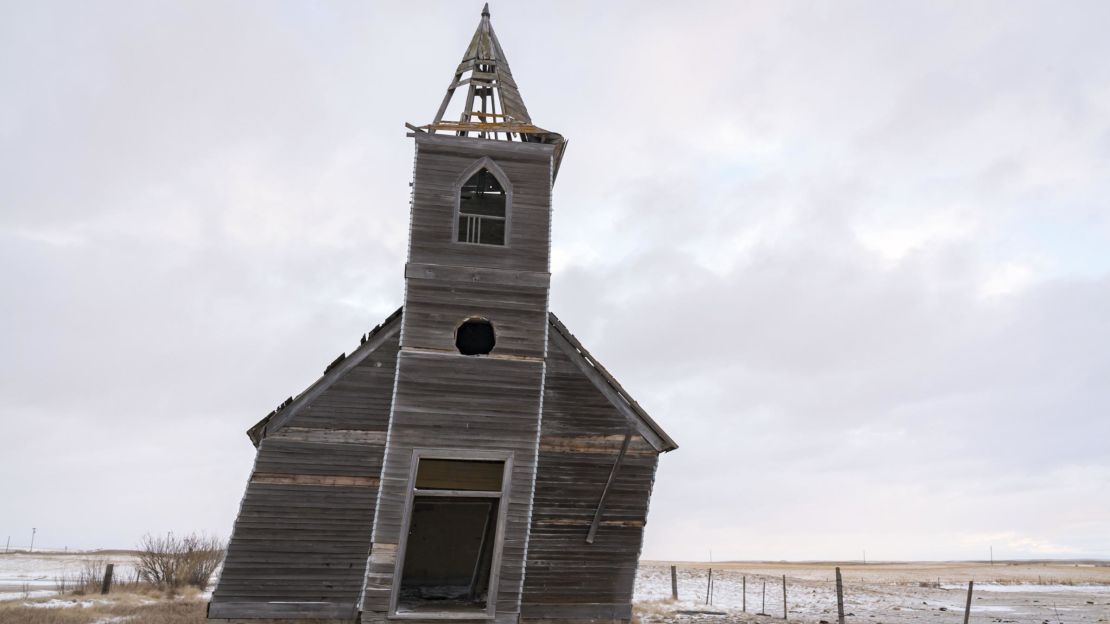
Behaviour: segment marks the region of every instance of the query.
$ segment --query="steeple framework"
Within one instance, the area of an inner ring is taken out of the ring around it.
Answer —
[[[485,139],[548,143],[556,145],[556,169],[561,160],[565,139],[559,134],[534,125],[513,76],[505,54],[491,24],[488,2],[483,8],[479,25],[457,68],[433,122],[419,128],[430,133],[451,132],[458,136],[472,136]],[[443,119],[457,93],[465,98],[459,119],[455,121]]]

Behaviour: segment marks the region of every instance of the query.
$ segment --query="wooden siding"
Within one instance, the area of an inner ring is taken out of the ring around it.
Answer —
[[[547,289],[503,284],[477,284],[453,280],[410,278],[407,287],[404,347],[455,352],[455,329],[468,317],[488,318],[494,328],[497,343],[492,354],[499,355],[542,358],[544,354],[544,324],[546,319]]]
[[[416,133],[417,152],[414,178],[409,261],[420,264],[495,268],[546,273],[548,268],[550,217],[552,145],[525,143],[432,135]],[[512,200],[508,215],[509,234],[506,246],[476,245],[456,242],[454,236],[459,177],[482,157],[490,157],[507,176],[512,186]]]
[[[398,326],[393,327],[380,345],[261,441],[254,467],[231,538],[221,578],[212,598],[209,614],[211,618],[355,618],[364,577],[399,346]]]
[[[496,583],[491,578],[491,596],[496,592],[495,613],[498,621],[514,622],[519,612],[538,436],[548,318],[550,211],[553,147],[546,145],[417,134],[408,264],[406,268],[406,300],[396,384],[363,602],[363,622],[378,621],[389,612],[403,543],[401,535],[406,515],[413,453],[415,449],[503,452],[509,454],[512,473],[502,505],[505,518]],[[454,242],[458,188],[464,177],[484,158],[504,177],[510,198],[507,246],[472,245]],[[480,316],[492,321],[498,342],[490,356],[462,356],[455,350],[455,327],[469,316]]]
[[[608,493],[593,544],[585,542],[599,502],[627,432],[634,429],[626,418],[555,342],[553,337],[548,349],[541,437],[521,616],[528,619],[627,619],[658,454],[639,434],[634,435]]]
[[[512,473],[506,502],[507,508],[496,607],[498,621],[514,621],[519,609],[532,480],[534,471],[543,370],[542,361],[522,361],[458,355],[401,351],[388,449],[382,474],[381,494],[374,527],[374,542],[363,605],[363,622],[381,621],[384,613],[388,612],[407,497],[413,449],[440,449],[496,451],[512,453]]]

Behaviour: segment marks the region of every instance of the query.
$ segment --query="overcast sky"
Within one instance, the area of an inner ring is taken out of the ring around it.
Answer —
[[[747,559],[938,559],[1002,557],[1110,556],[1110,40],[1107,2],[493,3],[493,22],[534,121],[571,140],[555,191],[552,308],[682,446],[661,459],[647,530],[645,558]],[[413,145],[402,124],[429,122],[479,19],[482,2],[18,2],[2,0],[0,20],[0,538],[24,548],[36,526],[39,544],[52,547],[129,547],[146,531],[230,532],[254,454],[244,430],[316,379],[327,364],[401,303]]]

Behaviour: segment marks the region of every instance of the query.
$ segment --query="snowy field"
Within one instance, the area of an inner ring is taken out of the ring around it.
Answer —
[[[15,552],[6,554],[0,553],[0,600],[7,600],[27,598],[38,598],[55,595],[62,579],[71,582],[82,573],[89,561],[101,561],[115,564],[114,577],[120,579],[130,579],[134,574],[134,555],[123,551],[89,551],[61,553],[52,552],[26,553]]]
[[[975,580],[970,621],[979,623],[1092,624],[1110,622],[1110,567],[1089,565],[1024,563],[1018,564],[925,563],[917,564],[842,565],[846,621],[895,624],[914,622],[962,624],[968,581]],[[706,605],[709,563],[678,564],[679,601],[671,602],[670,563],[645,562],[639,571],[636,587],[637,610],[642,622],[767,621],[783,618],[783,575],[786,579],[786,615],[791,622],[837,622],[835,564],[740,563],[714,564],[712,601]]]
[[[898,624],[917,622],[962,624],[968,580],[975,580],[970,621],[977,623],[1024,624],[1110,624],[1110,566],[1053,563],[987,564],[956,563],[893,563],[864,565],[842,564],[846,618],[849,623]],[[670,563],[644,562],[638,574],[635,592],[637,616],[642,624],[701,624],[705,622],[769,622],[783,618],[783,578],[785,574],[788,621],[812,624],[837,622],[834,563],[714,563],[712,603],[706,605],[707,563],[678,563],[679,601],[671,602]],[[90,607],[101,597],[56,596],[59,579],[78,576],[89,559],[115,563],[117,578],[128,578],[134,574],[134,555],[123,550],[74,553],[0,554],[0,601],[37,608]],[[142,606],[151,602],[141,597],[136,604]]]

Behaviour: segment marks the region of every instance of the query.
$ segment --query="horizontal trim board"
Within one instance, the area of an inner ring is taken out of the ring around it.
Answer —
[[[295,617],[318,620],[324,618],[341,619],[348,622],[357,616],[357,611],[354,605],[339,604],[327,602],[298,602],[226,601],[213,600],[209,605],[208,618],[247,618],[252,619],[265,618],[285,619]]]
[[[446,148],[481,155],[488,155],[494,157],[526,157],[530,156],[537,160],[549,159],[553,153],[555,148],[554,144],[533,143],[506,141],[491,141],[487,139],[423,133],[417,133],[414,137],[422,149]]]
[[[457,266],[409,262],[405,266],[405,277],[412,279],[429,279],[488,284],[543,288],[547,288],[550,283],[550,273],[519,270],[513,270],[483,267]]]
[[[385,431],[341,429],[311,428],[287,426],[269,435],[269,439],[276,439],[333,444],[361,445],[384,444],[385,438]]]
[[[379,479],[374,477],[339,475],[285,474],[277,473],[253,473],[251,479],[251,483],[285,485],[337,486],[373,487],[378,485]]]

